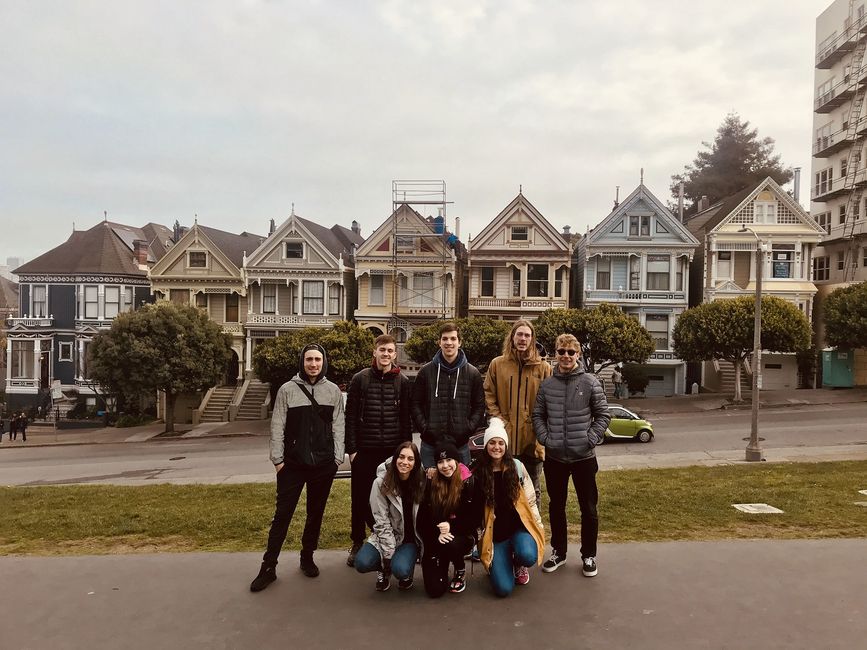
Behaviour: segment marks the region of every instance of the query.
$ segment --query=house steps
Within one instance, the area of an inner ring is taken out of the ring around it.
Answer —
[[[214,389],[209,398],[202,411],[200,422],[216,422],[227,421],[227,410],[236,389],[234,386],[222,386]]]
[[[720,393],[724,394],[733,395],[735,390],[736,373],[733,363],[726,361],[719,361]],[[741,370],[741,392],[743,397],[749,396],[752,388],[752,376],[743,367]]]

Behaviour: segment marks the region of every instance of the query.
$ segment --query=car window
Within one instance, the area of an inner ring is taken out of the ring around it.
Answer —
[[[610,413],[611,417],[616,418],[625,419],[629,419],[628,413],[619,408],[610,408]]]

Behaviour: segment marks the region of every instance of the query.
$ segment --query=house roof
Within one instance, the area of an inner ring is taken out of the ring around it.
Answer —
[[[307,219],[295,215],[296,219],[305,226],[308,230],[314,236],[338,259],[342,254],[344,265],[351,266],[351,250],[353,245],[358,246],[364,242],[364,238],[348,229],[338,225],[327,228]]]
[[[44,273],[48,274],[71,273],[83,273],[145,276],[147,271],[140,269],[134,257],[134,240],[143,240],[154,244],[149,247],[148,261],[150,265],[165,253],[165,246],[157,244],[170,230],[157,224],[147,224],[143,229],[106,221],[104,221],[85,231],[74,231],[65,242],[16,269],[13,273],[20,274]]]
[[[262,243],[266,237],[246,232],[244,232],[239,235],[208,227],[199,225],[199,229],[204,232],[207,236],[232,262],[239,269],[242,267],[244,254],[249,254],[256,250]]]
[[[0,276],[0,310],[7,311],[12,310],[17,312],[19,300],[19,285],[16,283],[4,277]]]
[[[747,187],[732,195],[721,200],[702,211],[688,218],[685,224],[688,230],[700,241],[704,240],[705,235],[717,226],[748,196],[755,190],[758,184]]]

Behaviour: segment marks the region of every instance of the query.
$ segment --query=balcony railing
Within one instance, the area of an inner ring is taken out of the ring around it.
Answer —
[[[41,317],[31,317],[26,315],[23,317],[16,317],[8,319],[9,326],[12,327],[18,325],[30,328],[36,327],[47,328],[53,327],[54,323],[53,316]]]
[[[276,326],[283,325],[289,326],[298,325],[329,325],[339,318],[339,316],[309,315],[286,315],[264,314],[248,314],[246,324],[248,327],[254,325],[272,325]]]
[[[813,145],[813,157],[826,158],[835,153],[851,145],[854,138],[848,135],[848,129],[843,129],[827,136],[817,138]],[[867,129],[867,124],[863,127]],[[861,128],[860,122],[858,127]]]
[[[822,69],[829,69],[847,53],[855,49],[857,43],[864,35],[864,31],[867,27],[867,15],[853,21],[847,18],[841,34],[833,34],[820,43],[817,47],[816,62],[816,67]]]
[[[469,299],[469,306],[481,308],[502,308],[525,309],[540,309],[563,308],[567,307],[567,301],[564,299],[553,299],[503,298],[481,297],[474,297]]]
[[[817,113],[829,113],[849,99],[855,93],[855,87],[849,74],[844,79],[820,95],[817,96],[814,101],[814,111]]]
[[[682,291],[658,291],[654,290],[650,291],[602,290],[586,290],[586,297],[587,301],[598,302],[626,302],[634,304],[643,303],[669,302],[671,303],[684,302],[687,300],[686,293]]]
[[[854,172],[854,178],[845,176],[827,181],[820,182],[813,186],[812,196],[812,200],[818,202],[824,202],[852,191],[853,187],[860,187],[867,183],[867,170],[862,168]]]
[[[399,305],[395,308],[394,313],[403,316],[426,316],[452,318],[454,317],[454,308],[448,305],[444,308],[440,305],[423,306]]]
[[[7,382],[7,390],[12,389],[22,389],[37,390],[39,387],[39,380],[30,378],[13,378]]]
[[[222,326],[222,332],[230,334],[243,334],[243,325],[239,323],[224,323]]]

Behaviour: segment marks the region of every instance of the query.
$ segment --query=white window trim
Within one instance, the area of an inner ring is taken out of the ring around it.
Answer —
[[[519,224],[521,225],[510,225],[508,232],[508,241],[516,243],[530,243],[532,240],[532,228],[529,224],[525,225]],[[526,229],[526,239],[513,239],[513,228],[522,228]]]
[[[47,317],[49,313],[48,298],[49,291],[47,284],[30,284],[30,304],[29,315],[33,317],[37,316],[35,312],[35,302],[34,298],[35,294],[35,289],[39,287],[44,289],[44,304],[45,313],[38,316]]]
[[[297,240],[283,240],[282,244],[281,255],[283,260],[307,260],[307,243],[303,241]],[[301,257],[291,257],[287,256],[287,244],[301,244]]]
[[[207,270],[209,267],[209,256],[208,251],[204,250],[187,250],[186,255],[187,269],[202,269]],[[205,261],[204,266],[193,266],[190,261],[191,255],[193,253],[197,254],[202,253],[205,257]]]
[[[322,280],[303,280],[301,287],[301,309],[302,315],[327,315],[327,306],[326,302],[328,299],[325,289],[325,282]],[[323,302],[322,311],[306,311],[304,308],[304,301],[308,298],[312,300],[320,300]],[[304,288],[308,285],[314,285],[314,284],[322,287],[322,296],[304,296]]]
[[[223,301],[223,323],[241,323],[241,306],[240,295],[236,293],[232,292],[228,294],[227,293]],[[238,315],[236,320],[227,320],[228,298],[233,295],[236,296],[238,301],[237,310]]]
[[[368,290],[368,306],[385,306],[385,284],[383,275],[369,275]],[[381,302],[372,302],[373,292],[373,278],[382,278],[382,284],[381,293],[382,297]]]
[[[262,283],[260,286],[260,314],[265,315],[277,315],[279,312],[279,285],[275,283]],[[264,312],[264,286],[274,286],[274,312]]]
[[[69,341],[69,342],[60,341],[62,342],[58,342],[58,362],[73,362],[74,346],[73,342]],[[64,354],[64,348],[68,348],[68,354]]]

